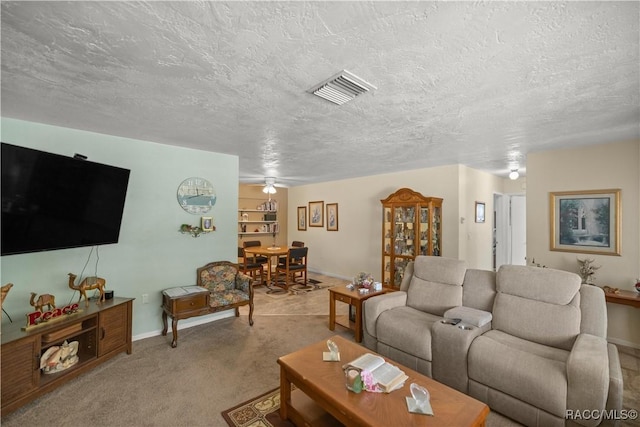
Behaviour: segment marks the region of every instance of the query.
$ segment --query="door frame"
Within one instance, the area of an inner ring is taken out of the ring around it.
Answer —
[[[526,197],[526,193],[494,193],[493,232],[492,244],[493,260],[493,266],[495,272],[502,264],[512,264],[512,241],[511,220],[510,215],[511,211],[510,207],[512,197]]]

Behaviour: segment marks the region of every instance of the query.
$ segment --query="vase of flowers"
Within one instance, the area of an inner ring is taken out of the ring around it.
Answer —
[[[354,286],[358,287],[359,288],[364,288],[369,289],[373,287],[374,281],[373,277],[371,274],[364,272],[360,272],[354,277],[353,282]]]

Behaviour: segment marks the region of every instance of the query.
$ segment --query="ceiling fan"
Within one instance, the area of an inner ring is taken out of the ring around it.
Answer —
[[[277,192],[276,188],[286,188],[287,186],[283,184],[277,183],[275,177],[265,177],[261,183],[253,183],[247,185],[254,186],[262,186],[264,193],[269,195],[274,194]]]
[[[275,194],[277,191],[275,186],[276,182],[276,181],[275,177],[265,177],[265,185],[263,189],[264,194],[270,194],[268,195]]]

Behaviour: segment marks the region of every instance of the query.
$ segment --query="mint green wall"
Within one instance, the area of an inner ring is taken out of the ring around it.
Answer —
[[[98,276],[107,279],[107,289],[114,290],[115,296],[134,297],[133,339],[156,334],[161,328],[161,290],[169,287],[195,284],[197,267],[216,260],[237,260],[238,157],[234,156],[176,147],[154,143],[10,119],[1,118],[1,137],[4,142],[70,156],[79,153],[86,155],[89,160],[130,169],[131,173],[124,212],[119,244],[99,246]],[[92,248],[88,247],[0,257],[0,284],[14,283],[3,305],[15,323],[25,322],[24,315],[33,309],[29,304],[30,292],[54,294],[57,305],[63,305],[80,296],[68,287],[68,272],[80,275]],[[177,204],[176,191],[181,180],[192,176],[200,176],[212,182],[216,188],[217,202],[207,216],[213,216],[217,231],[195,238],[177,232],[181,223],[200,224],[200,216],[188,214]],[[95,249],[83,276],[94,274],[96,260]],[[142,304],[142,294],[149,294],[149,304]],[[2,326],[8,325],[8,317],[2,314]]]

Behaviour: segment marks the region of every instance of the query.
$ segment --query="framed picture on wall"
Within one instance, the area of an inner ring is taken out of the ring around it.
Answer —
[[[336,203],[326,204],[327,222],[327,231],[338,231],[338,204]]]
[[[308,203],[309,207],[309,224],[308,222],[309,227],[324,227],[324,201],[314,201]]]
[[[478,223],[484,223],[485,221],[485,203],[483,202],[477,202],[476,200],[475,205],[475,222]]]
[[[557,251],[599,254],[604,255],[620,255],[620,189],[550,192],[550,250]]]
[[[203,217],[205,216],[201,217],[201,227],[203,231],[213,231],[214,229],[213,222],[213,218],[211,217]]]
[[[301,206],[297,208],[297,222],[298,226],[297,229],[301,231],[303,231],[307,229],[306,220],[306,214],[307,210],[306,206]]]

